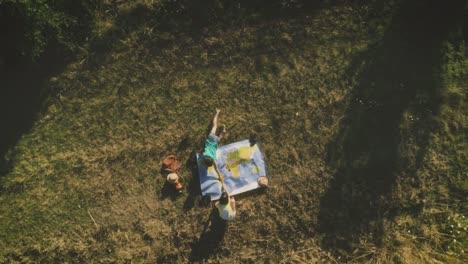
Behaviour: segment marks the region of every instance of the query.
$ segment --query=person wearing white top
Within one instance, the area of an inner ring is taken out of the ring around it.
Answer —
[[[230,197],[228,193],[224,191],[222,194],[220,199],[215,204],[218,210],[219,214],[220,217],[225,220],[230,221],[228,220],[233,220],[236,214],[235,199],[234,197]]]

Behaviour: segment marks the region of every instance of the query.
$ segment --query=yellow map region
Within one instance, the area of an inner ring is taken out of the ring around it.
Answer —
[[[219,179],[219,176],[217,172],[215,171],[214,166],[211,166],[207,168],[207,174],[212,175],[213,175],[217,178]],[[198,166],[205,166],[202,161],[199,160],[198,162]]]
[[[246,162],[247,161],[251,160],[254,151],[256,147],[256,146],[251,147],[243,146],[236,150],[228,153],[227,156],[226,163],[227,167],[235,178],[239,178],[239,165]],[[255,165],[256,166],[252,166],[252,171],[253,173],[257,173],[259,172],[259,168]]]

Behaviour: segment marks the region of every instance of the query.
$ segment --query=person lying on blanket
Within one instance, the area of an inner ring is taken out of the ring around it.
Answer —
[[[225,132],[225,127],[224,125],[220,126],[222,127],[222,131],[217,136],[216,133],[218,126],[218,118],[220,111],[219,109],[216,109],[216,113],[213,119],[212,123],[212,127],[210,132],[206,139],[205,144],[204,152],[203,154],[204,156],[203,161],[205,165],[207,168],[213,166],[214,166],[215,169],[220,178],[222,176],[218,169],[216,165],[216,152],[218,148],[218,145],[220,141],[223,137]]]

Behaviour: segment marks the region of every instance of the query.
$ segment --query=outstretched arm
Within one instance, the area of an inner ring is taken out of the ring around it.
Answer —
[[[231,206],[233,211],[235,212],[236,211],[235,198],[233,197],[228,198],[230,199]]]
[[[228,195],[229,197],[229,192],[228,192],[226,187],[224,183],[224,177],[219,170],[215,162],[213,165],[216,172],[218,174],[218,178],[222,185],[222,187],[224,190]]]
[[[224,181],[224,177],[223,176],[219,170],[216,164],[216,162],[214,162],[213,165],[215,170],[218,175],[220,181],[222,182]]]
[[[216,109],[216,113],[213,119],[212,124],[212,128],[210,132],[210,133],[215,134],[216,134],[216,132],[218,124],[218,118],[220,111],[219,109]]]

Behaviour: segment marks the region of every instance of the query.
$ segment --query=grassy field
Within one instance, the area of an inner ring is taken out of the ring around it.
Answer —
[[[242,1],[234,6],[211,0],[207,6],[179,6],[176,1],[121,1],[98,13],[92,39],[81,48],[81,53],[57,75],[49,78],[45,87],[51,92],[33,126],[6,155],[11,168],[1,176],[0,211],[0,263],[185,263],[189,262],[238,263],[466,263],[468,256],[467,104],[468,64],[466,37],[466,6],[463,2],[371,1],[367,4],[337,1],[311,6],[298,1],[274,1],[285,5],[251,6]],[[238,195],[237,218],[226,225],[212,218],[212,208],[202,204],[192,155],[202,147],[215,108],[223,109],[219,118],[229,132],[224,144],[250,138],[256,139],[266,159],[271,185],[267,190]],[[161,159],[169,152],[175,152],[183,162],[182,174],[186,192],[180,195],[172,192],[159,172]]]

